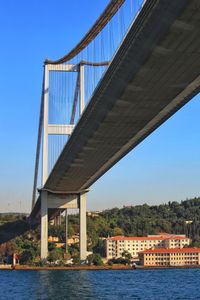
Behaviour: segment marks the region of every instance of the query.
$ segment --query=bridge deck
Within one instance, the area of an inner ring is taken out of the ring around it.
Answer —
[[[91,100],[78,123],[45,184],[44,188],[55,191],[74,192],[89,188],[93,183],[118,161],[193,97],[200,90],[200,56],[200,16],[199,1],[195,0],[188,1],[184,0],[169,1],[147,0],[143,8],[129,31],[100,83],[97,87]]]

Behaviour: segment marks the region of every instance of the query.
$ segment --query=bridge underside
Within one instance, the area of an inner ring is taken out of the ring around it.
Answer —
[[[199,1],[195,0],[157,1],[147,0],[143,8],[128,33],[100,83],[97,87],[90,101],[45,184],[44,189],[58,193],[78,193],[88,188],[102,175],[153,131],[198,93],[200,88],[200,16]],[[37,214],[40,206],[38,201],[31,215]]]

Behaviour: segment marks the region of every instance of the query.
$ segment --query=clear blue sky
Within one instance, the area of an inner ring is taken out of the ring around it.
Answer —
[[[0,86],[1,93],[0,120],[0,139],[1,143],[0,152],[0,211],[19,211],[21,201],[21,210],[26,211],[30,209],[34,167],[35,151],[39,111],[43,62],[46,57],[54,59],[63,55],[76,44],[93,23],[107,4],[108,0],[95,1],[89,0],[78,1],[54,0],[37,0],[31,1],[17,0],[1,0],[0,34],[1,75]],[[145,203],[156,204],[176,200],[180,201],[188,197],[198,196],[200,184],[200,102],[199,95],[195,98],[122,160],[93,186],[88,196],[88,209],[103,209],[109,207]]]

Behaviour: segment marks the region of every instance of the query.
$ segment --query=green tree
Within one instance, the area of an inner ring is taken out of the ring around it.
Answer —
[[[34,258],[34,254],[32,250],[31,252],[30,248],[29,250],[24,250],[21,255],[20,259],[20,263],[23,264],[31,263],[32,262]]]
[[[75,256],[73,258],[73,263],[76,264],[80,264],[80,260],[79,255]]]
[[[124,230],[118,227],[115,227],[112,232],[112,235],[115,236],[120,236],[124,234],[123,231]]]
[[[58,261],[56,260],[61,260],[62,258],[62,253],[63,252],[59,251],[59,249],[54,249],[56,250],[53,250],[50,252],[49,253],[47,260],[52,263]]]
[[[103,258],[105,255],[105,241],[100,239],[99,238],[97,243],[93,248],[93,252],[96,254],[98,254],[102,256]]]
[[[99,266],[103,265],[103,262],[101,257],[100,254],[92,254],[87,257],[88,263],[88,265],[95,264],[93,265]]]
[[[124,259],[129,259],[129,261],[132,257],[130,253],[126,250],[124,250],[122,254],[122,257],[126,258]]]
[[[97,266],[99,266],[103,265],[103,262],[101,257],[100,254],[96,253],[98,254],[94,254],[93,260],[93,264]]]
[[[200,237],[196,238],[195,238],[190,245],[190,247],[200,247]]]

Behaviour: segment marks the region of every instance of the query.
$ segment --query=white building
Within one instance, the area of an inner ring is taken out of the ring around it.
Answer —
[[[132,256],[133,257],[138,257],[138,253],[145,250],[149,249],[160,248],[182,248],[185,246],[190,244],[191,240],[184,235],[177,235],[162,233],[163,234],[155,235],[149,235],[146,237],[130,237],[118,236],[110,237],[106,239],[106,253],[107,259],[117,258],[122,256],[123,251],[128,251]]]

